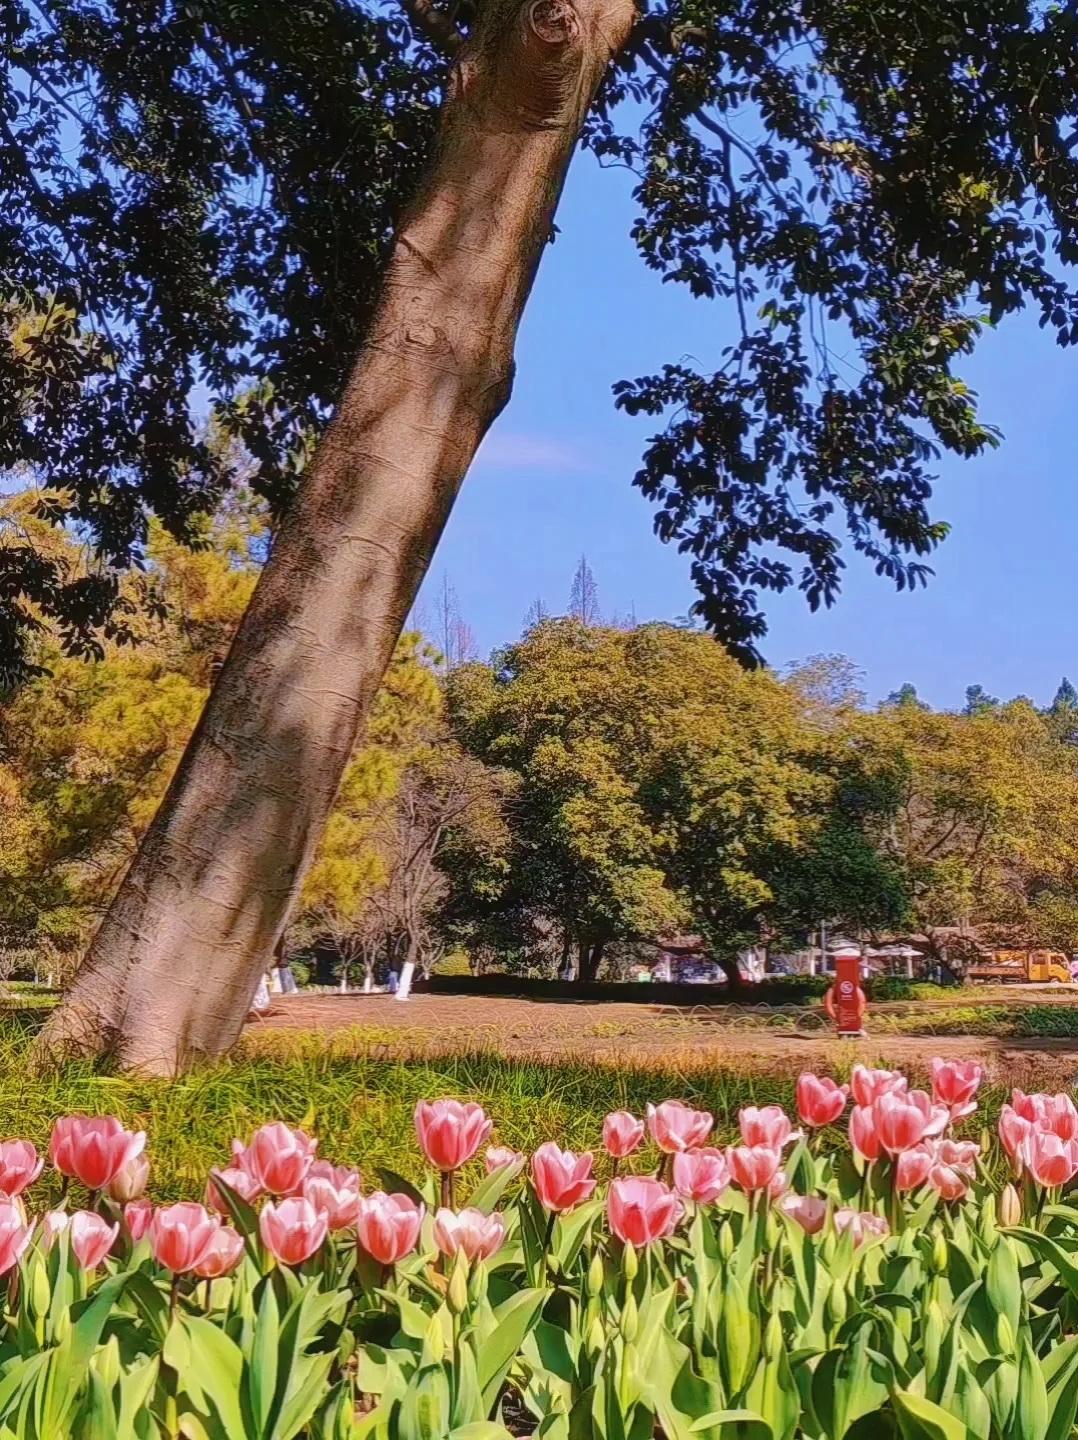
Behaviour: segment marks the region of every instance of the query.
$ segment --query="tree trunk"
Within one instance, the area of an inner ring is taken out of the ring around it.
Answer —
[[[553,218],[568,163],[602,74],[632,28],[632,0],[493,0],[478,8],[476,30],[455,61],[432,168],[398,234],[380,307],[331,425],[278,532],[269,561],[181,765],[65,1002],[44,1032],[46,1054],[110,1050],[122,1066],[168,1074],[197,1054],[221,1054],[237,1039],[260,975],[278,940],[388,661],[465,473],[484,434],[510,397],[516,331]]]

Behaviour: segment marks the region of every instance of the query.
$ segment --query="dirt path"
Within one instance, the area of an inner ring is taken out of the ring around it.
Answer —
[[[924,1072],[934,1056],[980,1058],[992,1080],[1025,1088],[1072,1085],[1078,1075],[1078,1038],[1042,1039],[887,1035],[840,1041],[821,1027],[820,1018],[805,1011],[789,1015],[790,1030],[775,1030],[731,1026],[729,1009],[700,1007],[689,1011],[662,1006],[535,1001],[522,998],[417,995],[403,1005],[388,996],[300,996],[276,999],[274,1013],[247,1028],[254,1043],[270,1042],[278,1032],[317,1032],[336,1036],[342,1046],[391,1059],[490,1050],[511,1058],[558,1062],[581,1060],[624,1065],[657,1065],[679,1070],[724,1065],[773,1070],[830,1069],[859,1059]],[[793,1029],[799,1021],[813,1029]]]

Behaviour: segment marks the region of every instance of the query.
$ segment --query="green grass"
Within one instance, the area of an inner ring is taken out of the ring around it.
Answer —
[[[873,1023],[873,1029],[881,1034],[940,1035],[966,1035],[983,1037],[1018,1038],[1024,1037],[1065,1038],[1078,1037],[1078,1006],[1026,1005],[965,1005],[932,1010],[928,1009],[898,1016],[878,1015]]]
[[[151,1194],[158,1200],[200,1197],[209,1166],[227,1164],[232,1137],[246,1139],[258,1125],[276,1118],[307,1127],[320,1138],[320,1154],[339,1163],[358,1164],[374,1186],[379,1164],[416,1180],[422,1172],[411,1119],[417,1099],[449,1095],[482,1102],[495,1122],[494,1140],[526,1152],[550,1138],[568,1148],[600,1150],[602,1118],[608,1110],[623,1107],[642,1115],[647,1103],[676,1095],[712,1112],[717,1118],[716,1144],[733,1140],[740,1106],[777,1102],[794,1111],[793,1077],[784,1074],[744,1073],[718,1066],[683,1074],[585,1064],[549,1065],[475,1053],[428,1060],[380,1060],[313,1038],[297,1040],[196,1071],[175,1082],[112,1076],[78,1063],[52,1074],[36,1075],[27,1067],[28,1029],[8,1021],[0,1029],[0,1137],[22,1136],[44,1148],[55,1116],[71,1112],[116,1114],[130,1126],[147,1130],[152,1171]],[[982,1124],[993,1127],[1006,1091],[990,1090],[968,1133],[977,1135]],[[841,1129],[829,1138],[840,1144]],[[49,1183],[44,1176],[34,1195]]]

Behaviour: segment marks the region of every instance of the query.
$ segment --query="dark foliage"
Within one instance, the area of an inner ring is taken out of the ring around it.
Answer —
[[[690,554],[702,618],[749,664],[766,629],[759,593],[799,585],[811,606],[831,603],[840,589],[843,536],[900,589],[926,580],[926,558],[947,530],[929,515],[933,465],[941,447],[969,456],[996,440],[953,368],[989,323],[1031,301],[1064,345],[1078,339],[1078,300],[1061,275],[1076,253],[1078,170],[1072,151],[1078,64],[1076,9],[1010,0],[808,0],[685,0],[645,15],[588,124],[587,143],[604,160],[631,164],[640,174],[635,240],[647,264],[736,313],[738,337],[712,373],[682,363],[616,386],[617,404],[667,422],[648,447],[637,482],[656,504],[658,533]],[[0,535],[0,670],[10,678],[27,667],[31,601],[59,620],[70,649],[92,648],[102,627],[115,623],[116,572],[138,560],[150,511],[180,538],[229,482],[228,465],[190,420],[211,403],[259,464],[254,486],[279,511],[327,417],[371,312],[394,224],[428,155],[446,66],[394,9],[340,0],[0,0],[0,468],[31,473],[54,493],[48,513],[85,533],[93,555],[88,574],[70,574],[16,535]]]

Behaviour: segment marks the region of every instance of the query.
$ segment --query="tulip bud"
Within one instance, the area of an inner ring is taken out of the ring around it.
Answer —
[[[781,1356],[784,1346],[784,1340],[781,1322],[777,1313],[773,1313],[768,1321],[764,1331],[763,1340],[763,1353],[765,1358],[770,1361],[775,1361]]]
[[[638,1310],[635,1298],[630,1291],[621,1313],[619,1328],[622,1337],[627,1343],[635,1339],[639,1329],[639,1321]]]
[[[593,1319],[587,1333],[586,1343],[589,1354],[595,1356],[603,1349],[605,1342],[605,1334],[603,1326],[597,1314]]]
[[[993,1194],[988,1192],[982,1203],[979,1218],[979,1231],[982,1238],[989,1244],[993,1244],[997,1233],[997,1197]]]
[[[947,1270],[948,1262],[948,1251],[946,1239],[940,1232],[936,1237],[933,1248],[932,1257],[932,1265],[935,1272],[941,1274]]]
[[[938,1365],[945,1332],[945,1324],[942,1311],[938,1303],[931,1301],[927,1307],[924,1328],[924,1339],[925,1371],[930,1378],[935,1375]]]
[[[602,1293],[604,1281],[604,1268],[601,1254],[597,1249],[588,1268],[587,1279],[587,1292],[589,1296],[596,1296]]]
[[[70,1310],[65,1306],[61,1306],[52,1327],[52,1337],[54,1344],[58,1346],[63,1344],[69,1336],[71,1328]]]
[[[432,1363],[440,1363],[444,1355],[445,1345],[445,1339],[441,1322],[436,1312],[431,1318],[425,1333],[424,1348]]]
[[[488,1278],[486,1268],[483,1264],[479,1264],[471,1272],[468,1283],[468,1293],[474,1307],[480,1305],[486,1297],[488,1288]]]
[[[630,1243],[625,1243],[623,1255],[623,1266],[626,1279],[630,1282],[634,1280],[638,1272],[638,1258],[634,1246]]]
[[[33,1264],[28,1294],[29,1305],[31,1312],[35,1319],[43,1319],[49,1311],[51,1300],[51,1293],[47,1270],[39,1258],[37,1262]]]
[[[776,1249],[779,1238],[779,1222],[773,1210],[768,1210],[765,1225],[765,1247],[768,1251]]]
[[[1015,1348],[1015,1339],[1013,1330],[1006,1315],[1001,1312],[997,1317],[997,1350],[1000,1355],[1013,1356]]]
[[[832,1286],[828,1296],[826,1308],[828,1322],[833,1329],[837,1329],[846,1319],[848,1311],[848,1306],[846,1293],[842,1285],[836,1282]]]
[[[735,1242],[732,1229],[729,1223],[724,1223],[719,1232],[719,1253],[723,1260],[729,1260],[735,1250]]]
[[[1000,1194],[997,1205],[997,1211],[999,1222],[1004,1227],[1013,1227],[1021,1224],[1022,1218],[1022,1202],[1018,1191],[1013,1185],[1007,1184]]]
[[[447,1292],[447,1306],[454,1315],[461,1315],[467,1306],[468,1291],[467,1280],[467,1263],[462,1251],[458,1253],[453,1268]]]

